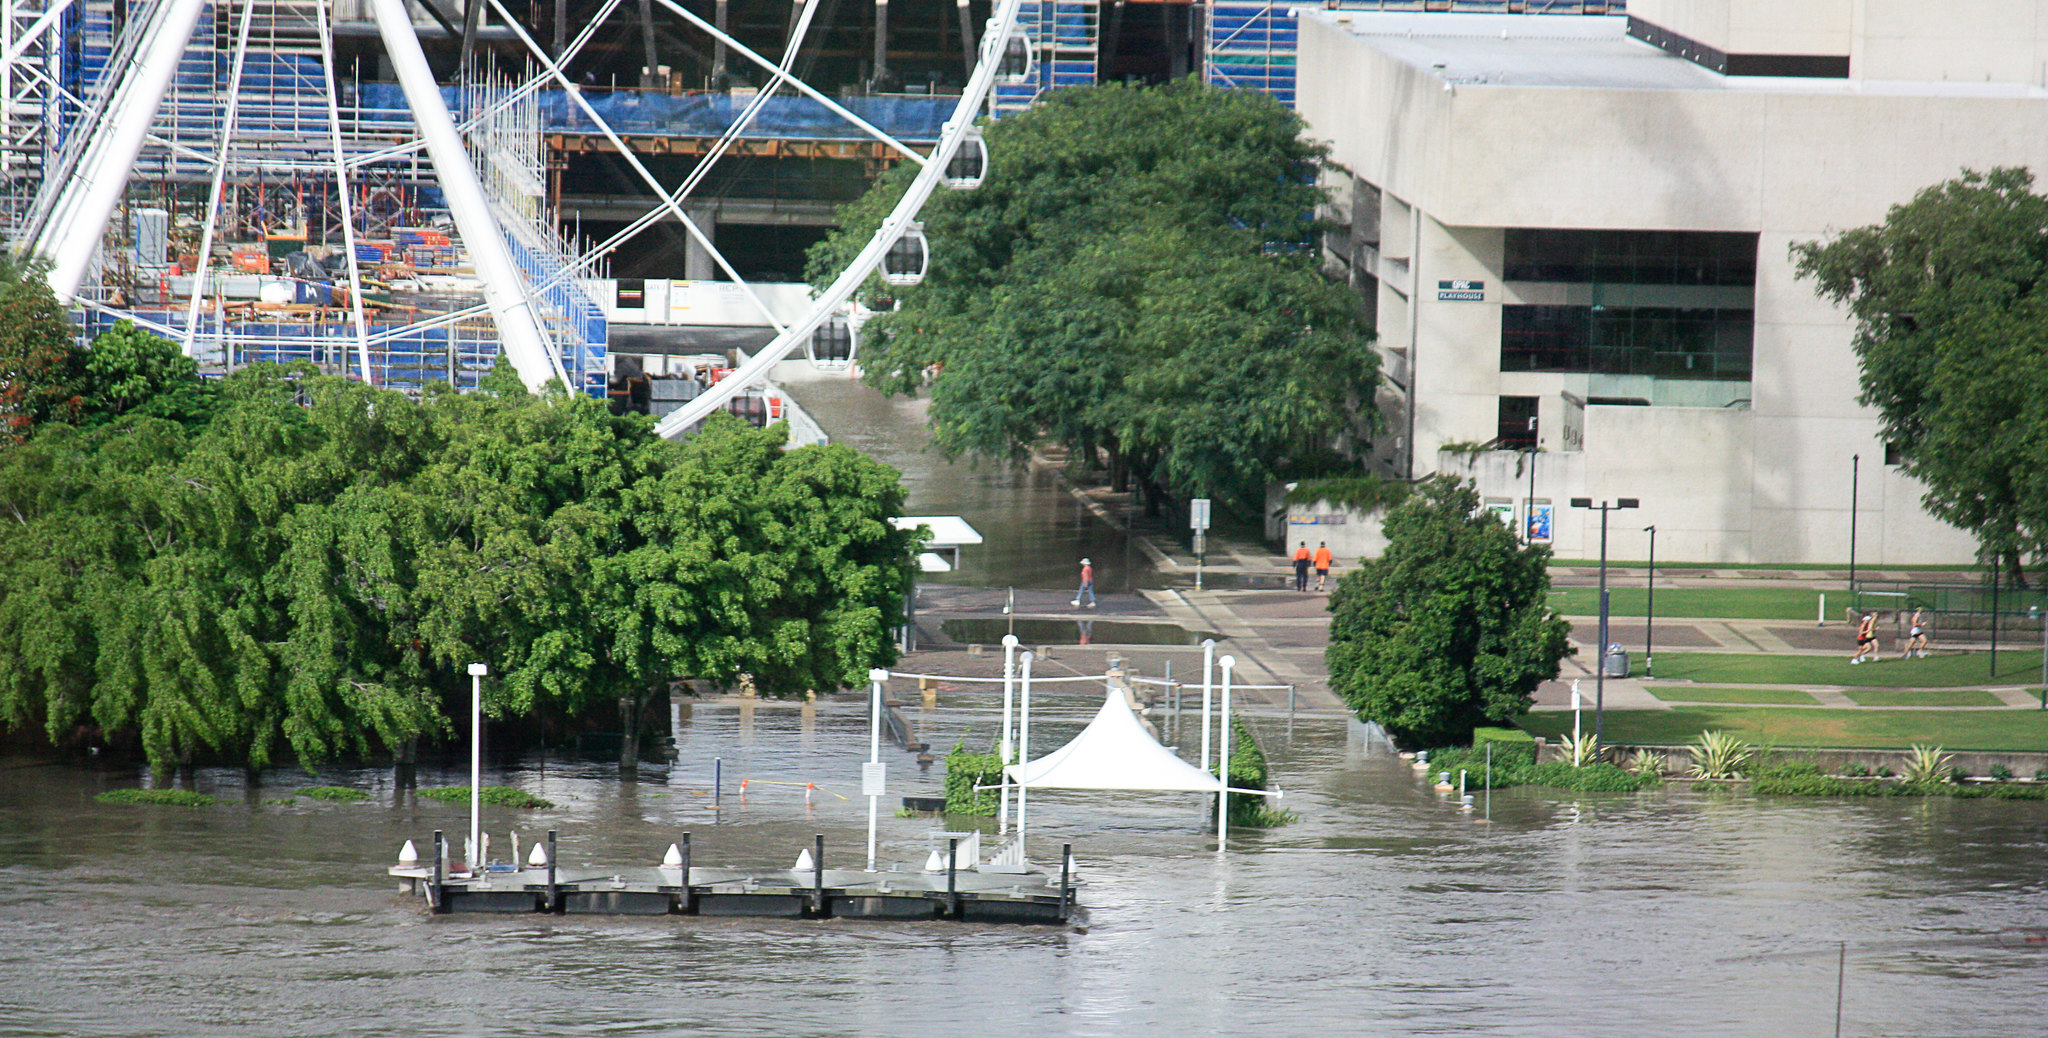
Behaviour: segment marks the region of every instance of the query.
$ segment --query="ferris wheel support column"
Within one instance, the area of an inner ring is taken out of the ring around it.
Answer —
[[[551,348],[539,316],[524,290],[523,281],[447,107],[417,39],[403,0],[370,0],[373,15],[463,241],[472,258],[505,355],[530,390],[537,391],[556,378],[569,390],[575,389]]]
[[[49,261],[48,284],[60,304],[73,300],[120,202],[151,125],[205,6],[204,0],[163,0],[144,29],[148,36],[133,64],[123,71],[104,124],[86,129],[94,135],[70,182],[44,188],[63,191],[33,251]]]
[[[880,265],[886,252],[909,228],[927,199],[939,185],[959,145],[974,129],[975,116],[990,93],[1007,42],[1015,23],[1022,0],[998,0],[980,48],[980,59],[938,141],[897,204],[858,255],[817,298],[807,318],[786,328],[737,370],[656,423],[657,435],[678,438],[746,389],[764,379],[771,367],[799,348],[857,289]]]

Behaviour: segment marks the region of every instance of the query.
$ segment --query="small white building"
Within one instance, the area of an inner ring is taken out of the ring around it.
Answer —
[[[1327,255],[1373,308],[1388,387],[1380,403],[1390,422],[1378,463],[1396,476],[1466,471],[1496,507],[1550,514],[1560,557],[1591,558],[1599,552],[1599,516],[1565,506],[1572,497],[1640,499],[1641,509],[1611,518],[1610,557],[1642,559],[1654,523],[1660,559],[1706,562],[1842,562],[1850,556],[1852,457],[1858,457],[1857,559],[1872,564],[1967,562],[1975,541],[1925,514],[1921,488],[1890,463],[1874,411],[1860,405],[1848,316],[1795,278],[1789,246],[1883,219],[1888,207],[1965,169],[2022,164],[2048,174],[2048,3],[2034,0],[1631,0],[1628,16],[1548,17],[1301,10],[1298,110],[1345,169]]]

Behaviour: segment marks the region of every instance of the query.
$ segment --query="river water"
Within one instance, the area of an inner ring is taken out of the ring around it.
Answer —
[[[1832,1035],[1842,947],[1842,1035],[2048,1035],[2048,949],[2019,943],[2048,925],[2048,804],[1982,801],[1758,799],[1739,793],[1580,794],[1510,789],[1471,815],[1423,785],[1399,759],[1366,755],[1343,717],[1251,718],[1297,821],[1272,831],[1237,833],[1218,855],[1206,804],[1187,796],[1042,796],[1031,805],[1033,859],[1051,863],[1070,841],[1081,864],[1083,917],[1072,928],[654,918],[430,916],[383,874],[402,841],[467,830],[467,808],[418,798],[380,768],[273,774],[252,790],[238,771],[200,771],[190,783],[225,802],[196,809],[99,804],[94,793],[140,782],[133,767],[0,759],[0,1036],[33,1035],[1033,1035]],[[623,785],[607,763],[529,757],[492,762],[485,777],[556,801],[543,811],[483,810],[496,847],[558,828],[564,865],[651,864],[686,830],[701,864],[783,868],[820,832],[832,867],[860,864],[867,828],[857,769],[867,752],[866,716],[858,699],[830,699],[816,708],[701,704],[674,724],[675,764]],[[1123,544],[1047,474],[946,463],[918,450],[914,406],[833,383],[799,395],[835,435],[904,467],[916,510],[968,515],[990,538],[961,579],[1063,587],[1075,554],[1090,553],[1118,580]],[[991,693],[968,687],[913,721],[936,747],[988,744],[997,724]],[[1058,745],[1094,712],[1090,692],[1047,693],[1035,707],[1034,755]],[[880,863],[921,863],[933,823],[882,810]],[[888,747],[891,795],[936,792],[940,779]],[[371,790],[369,803],[324,803],[290,796],[316,781]],[[463,784],[465,761],[422,769],[421,786]],[[1194,723],[1160,718],[1169,741],[1194,745]],[[713,773],[723,770],[722,811],[709,811]]]
[[[394,789],[388,770],[336,771],[317,780],[374,790],[372,803],[277,802],[313,777],[279,774],[250,791],[237,772],[199,772],[194,784],[227,802],[195,809],[98,804],[92,793],[137,782],[132,771],[7,760],[0,806],[0,1035],[901,1034],[1351,1033],[1377,1035],[1831,1035],[1839,941],[1846,941],[1844,1035],[2040,1035],[2048,950],[2012,946],[2024,928],[2048,926],[2048,807],[2015,802],[1762,800],[1730,793],[1573,794],[1501,790],[1486,821],[1427,789],[1399,759],[1365,756],[1340,718],[1253,718],[1298,821],[1275,830],[1237,834],[1218,856],[1207,806],[1187,796],[1041,796],[1031,805],[1032,857],[1048,863],[1071,841],[1084,879],[1080,925],[1070,928],[652,918],[429,916],[381,873],[403,840],[466,830],[466,810]],[[857,700],[831,700],[814,709],[700,705],[677,725],[675,766],[624,786],[604,764],[527,759],[492,765],[486,777],[554,799],[553,810],[484,809],[494,846],[557,827],[564,865],[650,864],[686,829],[700,863],[784,868],[820,832],[833,867],[860,863],[867,807],[857,793],[867,723]],[[950,694],[920,723],[936,744],[985,741],[996,727],[988,695]],[[1093,696],[1067,692],[1036,704],[1034,754],[1059,744],[1092,713]],[[882,865],[922,861],[933,822],[882,812]],[[902,751],[885,747],[893,794],[936,790]],[[715,758],[723,758],[723,812],[707,810]],[[463,783],[460,767],[422,773],[421,785]]]

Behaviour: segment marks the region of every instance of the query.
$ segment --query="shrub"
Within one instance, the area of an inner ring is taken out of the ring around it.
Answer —
[[[1691,746],[1693,761],[1691,773],[1695,778],[1712,779],[1724,779],[1737,777],[1747,769],[1754,754],[1754,746],[1738,738],[1722,731],[1705,731]]]
[[[1564,761],[1552,761],[1530,768],[1529,781],[1533,784],[1590,792],[1635,792],[1655,781],[1635,776],[1612,764],[1598,763],[1576,766]]]
[[[1912,784],[1935,784],[1947,780],[1950,775],[1952,759],[1940,746],[1910,745],[1902,776],[1903,781]]]
[[[203,807],[212,806],[218,802],[214,796],[178,789],[120,789],[103,792],[96,795],[95,799],[101,802],[161,806]]]
[[[2004,782],[2012,779],[2014,775],[2010,768],[2001,763],[1992,765],[1988,770],[1988,776],[1995,781]]]
[[[526,792],[502,786],[483,786],[479,792],[479,799],[485,804],[496,806],[518,808],[550,808],[557,806],[552,802]],[[418,796],[442,802],[468,804],[470,799],[469,786],[421,788],[417,792]]]
[[[2037,769],[2034,775],[2035,782],[2048,782],[2048,768]]]
[[[997,814],[1000,802],[998,789],[976,789],[977,785],[994,786],[1002,782],[1002,762],[996,753],[974,753],[966,750],[963,743],[958,743],[944,759],[945,765],[946,814],[992,816]]]
[[[320,786],[300,789],[296,795],[314,799],[330,801],[365,801],[371,799],[371,794],[365,791],[348,787],[326,786]]]
[[[1668,764],[1667,755],[1644,748],[1636,750],[1630,759],[1628,770],[1639,777],[1661,777]]]
[[[1870,775],[1870,771],[1868,767],[1858,762],[1852,762],[1844,767],[1842,772],[1845,776],[1854,777],[1864,777]]]
[[[1561,744],[1565,761],[1575,767],[1583,767],[1600,761],[1602,748],[1596,735],[1586,733],[1577,738],[1565,738]]]
[[[1876,776],[1882,778],[1889,778],[1894,776],[1894,772],[1887,766],[1879,766],[1875,772]]]
[[[1229,786],[1244,789],[1267,789],[1269,780],[1268,765],[1252,734],[1240,718],[1232,717],[1233,739],[1229,770]],[[1293,813],[1273,806],[1270,798],[1243,794],[1230,794],[1229,817],[1231,826],[1265,828],[1286,824],[1296,818]]]

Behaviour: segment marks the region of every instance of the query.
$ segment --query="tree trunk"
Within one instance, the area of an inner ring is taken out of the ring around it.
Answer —
[[[630,694],[618,698],[622,732],[619,766],[622,779],[637,779],[639,752],[640,695]]]

